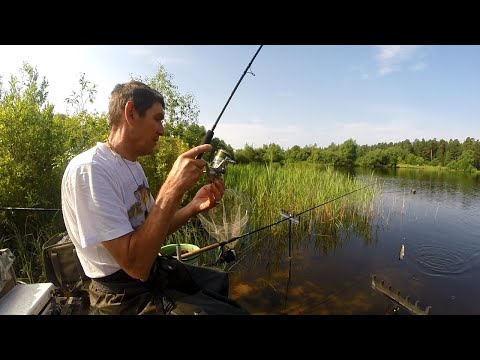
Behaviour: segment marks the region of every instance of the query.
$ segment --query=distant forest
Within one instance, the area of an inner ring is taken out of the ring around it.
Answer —
[[[242,149],[235,151],[235,160],[239,163],[255,163],[271,162],[284,163],[305,161],[323,164],[330,164],[340,167],[351,167],[355,166],[368,167],[396,167],[402,165],[422,166],[426,165],[444,167],[451,170],[470,172],[480,170],[480,141],[468,136],[462,143],[457,139],[443,140],[432,139],[434,140],[416,139],[412,142],[408,139],[401,142],[380,143],[375,145],[358,145],[355,140],[349,139],[338,145],[333,143],[324,148],[312,145],[302,147],[294,146],[286,150],[275,144],[269,144],[257,149],[247,145]]]

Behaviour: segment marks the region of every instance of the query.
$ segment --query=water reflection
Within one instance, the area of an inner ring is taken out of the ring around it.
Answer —
[[[314,218],[305,219],[292,228],[292,258],[288,259],[288,237],[287,224],[284,232],[276,235],[263,233],[242,249],[241,261],[233,265],[231,276],[231,295],[254,314],[409,314],[393,306],[391,300],[371,287],[372,273],[414,300],[419,300],[422,307],[432,306],[431,314],[480,314],[480,289],[477,285],[480,277],[480,225],[478,218],[480,211],[480,188],[478,175],[438,172],[423,172],[417,169],[380,170],[377,175],[383,190],[375,199],[373,211],[356,211],[351,214],[348,223],[324,222]],[[355,177],[370,177],[370,173],[356,170]],[[405,251],[403,259],[399,261],[399,250],[403,244]]]
[[[426,200],[433,202],[437,202],[441,199],[445,205],[450,205],[461,206],[466,209],[476,205],[480,199],[480,187],[479,174],[475,173],[468,173],[445,171],[433,171],[418,169],[413,169],[401,168],[399,169],[376,169],[374,172],[375,176],[384,184],[385,191],[390,193],[405,194],[411,193],[412,188],[416,190],[415,195],[421,195]],[[371,171],[357,168],[349,171],[351,175],[361,178],[366,178],[371,176]]]

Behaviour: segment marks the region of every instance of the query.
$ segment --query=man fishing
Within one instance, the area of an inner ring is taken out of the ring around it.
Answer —
[[[144,171],[137,161],[138,157],[152,153],[160,136],[164,135],[165,102],[163,96],[157,91],[138,81],[116,85],[111,94],[108,115],[110,132],[106,142],[100,143],[73,158],[65,170],[61,185],[62,209],[67,231],[75,247],[85,274],[93,280],[88,288],[92,314],[247,314],[234,300],[228,299],[228,279],[225,273],[215,270],[187,265],[175,259],[162,257],[158,253],[166,238],[193,217],[216,206],[224,195],[224,186],[220,180],[216,179],[201,188],[186,206],[178,208],[183,195],[197,184],[202,175],[205,164],[200,155],[211,150],[211,145],[205,144],[192,148],[178,157],[156,197],[152,197]]]

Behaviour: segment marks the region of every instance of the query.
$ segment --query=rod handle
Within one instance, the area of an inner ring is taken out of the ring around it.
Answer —
[[[202,141],[202,144],[210,144],[212,139],[214,135],[214,132],[212,130],[208,130],[204,137]],[[197,155],[196,159],[201,159],[203,155],[203,153],[199,153],[201,154]]]

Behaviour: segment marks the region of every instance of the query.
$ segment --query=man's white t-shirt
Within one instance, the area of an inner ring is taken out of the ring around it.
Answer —
[[[63,176],[61,190],[63,216],[67,231],[76,248],[78,256],[86,275],[92,278],[107,276],[117,271],[121,268],[101,242],[114,239],[129,233],[142,224],[154,203],[144,171],[139,163],[124,159],[118,154],[111,150],[106,144],[98,142],[95,146],[73,158],[68,165]]]

